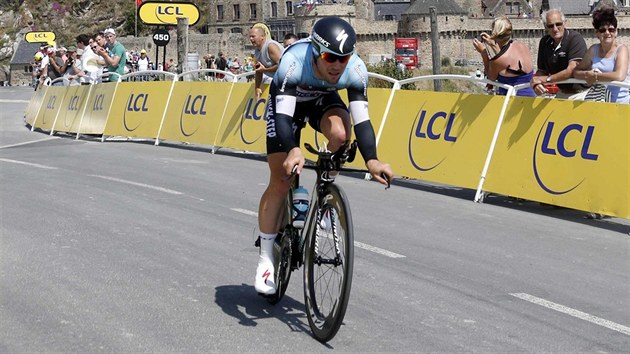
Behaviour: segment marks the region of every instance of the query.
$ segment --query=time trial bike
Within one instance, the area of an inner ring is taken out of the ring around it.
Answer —
[[[291,178],[291,187],[278,223],[281,227],[274,245],[275,278],[277,287],[276,294],[264,296],[270,304],[277,304],[285,294],[290,278],[291,272],[304,265],[304,299],[308,321],[314,337],[321,342],[327,342],[335,336],[341,326],[348,304],[352,281],[354,250],[353,224],[348,200],[341,187],[334,183],[334,175],[342,170],[344,162],[352,162],[356,154],[357,145],[356,141],[351,144],[347,141],[337,152],[318,151],[309,144],[305,144],[306,150],[318,156],[315,166],[305,166],[305,168],[314,169],[317,175],[303,229],[293,227],[293,191],[299,184],[299,176],[294,173]],[[259,246],[259,239],[255,245]]]

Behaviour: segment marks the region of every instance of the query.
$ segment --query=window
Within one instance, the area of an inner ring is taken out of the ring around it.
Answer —
[[[240,6],[239,4],[235,4],[233,5],[234,13],[233,19],[236,20],[240,20]]]
[[[242,29],[239,27],[235,27],[231,29],[231,33],[235,33],[239,34],[242,33]]]
[[[222,28],[217,28],[217,33],[220,34],[224,32],[224,29]]]
[[[293,5],[292,1],[286,1],[286,12],[287,16],[292,15],[293,15]]]
[[[384,15],[384,20],[388,21],[392,21],[397,19],[396,18],[395,15]]]
[[[217,20],[222,21],[224,18],[224,8],[222,4],[218,4],[220,5],[217,5]]]
[[[257,18],[257,7],[255,3],[251,3],[253,4],[250,4],[250,19],[254,19]]]
[[[506,7],[506,13],[511,14],[520,14],[521,12],[521,3],[517,1],[513,1],[511,2],[507,2],[505,3]]]
[[[278,17],[278,15],[277,2],[271,2],[271,17]]]

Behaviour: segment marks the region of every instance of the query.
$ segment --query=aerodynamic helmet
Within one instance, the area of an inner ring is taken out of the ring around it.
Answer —
[[[356,33],[350,24],[344,20],[338,17],[331,16],[323,18],[315,23],[311,35],[311,41],[320,53],[325,52],[331,53],[340,56],[347,56],[354,53],[356,44]]]

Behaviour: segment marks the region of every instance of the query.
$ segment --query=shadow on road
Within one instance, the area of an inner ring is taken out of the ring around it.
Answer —
[[[238,323],[244,326],[256,326],[258,320],[271,318],[278,319],[287,325],[291,331],[311,333],[304,310],[304,305],[287,295],[276,305],[271,305],[263,298],[257,294],[253,286],[245,284],[239,285],[228,285],[220,286],[215,288],[215,302],[225,313],[238,320]]]

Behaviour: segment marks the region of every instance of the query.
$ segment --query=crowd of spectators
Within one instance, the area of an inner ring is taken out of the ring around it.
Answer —
[[[629,53],[627,46],[617,41],[617,20],[612,7],[602,7],[592,13],[594,34],[600,42],[587,50],[586,42],[579,32],[566,28],[567,22],[565,15],[558,9],[551,9],[541,14],[546,33],[539,42],[536,70],[534,73],[533,59],[527,47],[511,37],[512,25],[509,19],[505,17],[496,18],[493,22],[491,34],[483,32],[479,38],[473,40],[473,46],[480,54],[484,64],[485,73],[488,79],[515,86],[519,84],[530,83],[530,87],[519,90],[516,95],[525,96],[545,96],[571,100],[590,100],[621,103],[629,103],[628,88],[612,85],[602,85],[601,81],[616,81],[630,84]],[[575,83],[555,84],[570,79],[584,80],[587,84]],[[505,95],[507,90],[499,89],[497,93]]]
[[[176,72],[176,65],[172,57],[168,62],[155,65],[149,58],[145,49],[128,51],[116,38],[115,29],[109,28],[93,35],[79,34],[75,39],[75,45],[64,46],[44,45],[33,55],[32,86],[36,88],[42,85],[73,85],[88,84],[105,81],[117,81],[120,76],[131,72],[151,70],[156,70],[172,72]]]

